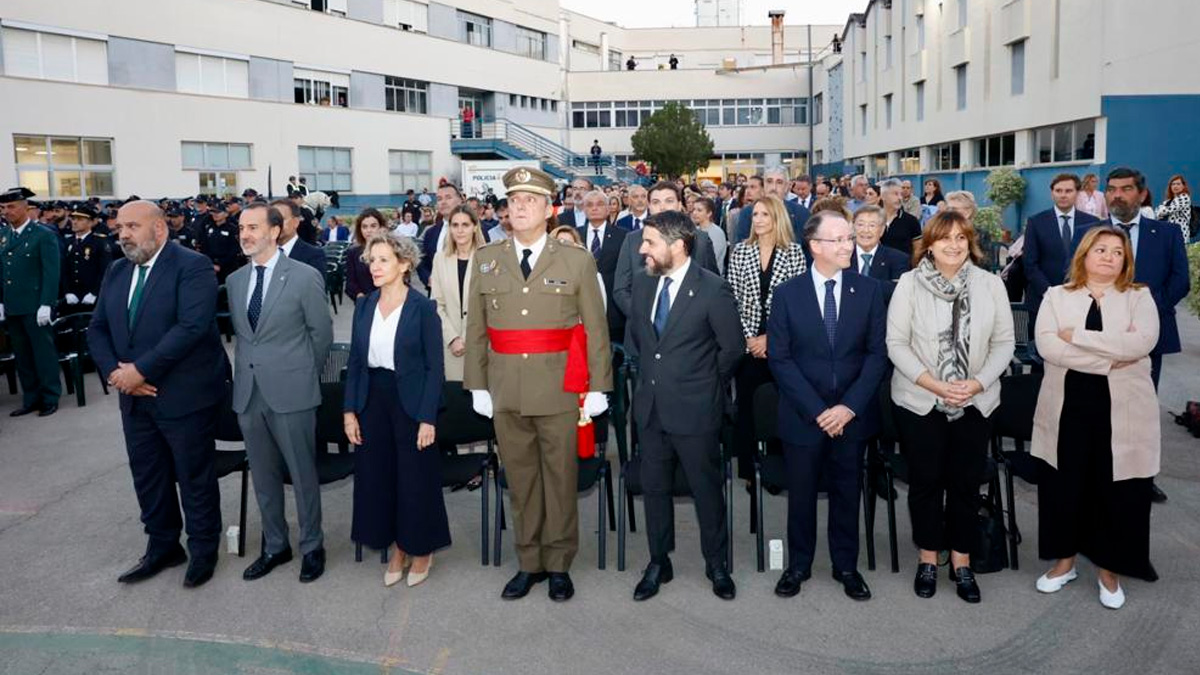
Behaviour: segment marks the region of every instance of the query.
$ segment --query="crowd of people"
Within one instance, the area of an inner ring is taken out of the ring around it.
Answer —
[[[1149,552],[1150,504],[1166,498],[1153,484],[1161,456],[1156,389],[1164,355],[1181,351],[1174,307],[1191,288],[1185,253],[1192,208],[1185,178],[1172,176],[1164,204],[1147,215],[1145,178],[1135,169],[1115,168],[1104,179],[1061,173],[1049,185],[1054,208],[1030,217],[1019,248],[1032,335],[1015,336],[1010,292],[981,251],[974,196],[926,179],[919,197],[910,181],[792,177],[784,166],[721,183],[596,186],[584,176],[562,188],[537,168],[514,168],[504,176],[505,198],[469,199],[450,181],[406,198],[393,215],[367,207],[350,223],[320,218],[291,180],[288,197],[270,201],[250,189],[241,198],[36,204],[25,187],[2,193],[0,313],[21,375],[22,405],[11,415],[54,414],[60,392],[51,324],[55,315],[91,311],[88,343],[97,368],[119,396],[124,436],[148,544],[142,559],[119,580],[135,582],[186,562],[185,586],[205,584],[215,569],[221,520],[214,467],[214,428],[222,406],[231,406],[244,436],[264,532],[262,553],[242,574],[251,581],[292,560],[282,484],[294,484],[303,582],[319,579],[326,567],[314,433],[322,372],[332,339],[323,244],[344,243],[345,293],[356,302],[345,379],[344,432],[356,449],[352,539],[389,554],[383,583],[417,585],[430,575],[434,553],[452,543],[440,478],[442,456],[457,449],[438,444],[438,416],[447,396],[466,396],[477,413],[492,419],[509,486],[519,571],[502,590],[504,599],[521,598],[543,580],[557,602],[575,594],[568,571],[578,549],[576,458],[590,455],[579,426],[608,409],[615,369],[636,362],[632,418],[638,436],[650,557],[633,599],[653,598],[672,577],[674,475],[680,466],[695,501],[707,576],[717,597],[732,599],[719,435],[726,417],[732,421],[740,479],[753,480],[756,449],[754,395],[767,384],[778,390],[778,437],[787,471],[787,563],[774,592],[792,598],[810,578],[817,543],[817,490],[829,493],[828,542],[834,578],[855,601],[872,597],[857,564],[864,447],[880,432],[882,399],[889,405],[908,464],[908,503],[917,555],[914,593],[928,599],[937,591],[939,553],[948,552],[949,580],[966,603],[983,597],[969,559],[992,426],[1018,338],[1030,338],[1041,382],[1031,451],[1041,462],[1038,554],[1052,563],[1036,590],[1055,593],[1076,577],[1076,555],[1086,555],[1099,569],[1099,602],[1112,609],[1125,603],[1120,576],[1156,579]],[[219,287],[223,288],[236,341],[230,365],[215,324]]]

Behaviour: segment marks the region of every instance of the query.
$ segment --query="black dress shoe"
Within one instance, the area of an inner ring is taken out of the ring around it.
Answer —
[[[1151,484],[1151,503],[1160,504],[1167,502],[1168,498],[1164,491],[1159,488],[1153,481]]]
[[[43,406],[38,414],[39,417],[46,417],[52,415],[57,412],[58,408],[58,404],[49,404]]]
[[[914,591],[917,596],[926,599],[931,598],[935,595],[937,588],[937,565],[929,563],[919,563],[914,581]]]
[[[251,565],[246,568],[243,574],[243,579],[248,581],[258,579],[265,576],[278,566],[291,561],[293,557],[292,551],[289,546],[282,551],[274,554],[269,554],[264,551]]]
[[[833,578],[842,584],[846,595],[852,599],[858,601],[865,601],[871,599],[871,592],[869,588],[861,574],[856,571],[838,572],[833,572]]]
[[[736,587],[728,571],[724,565],[711,567],[706,570],[706,575],[712,583],[712,592],[718,597],[725,600],[733,600],[736,596]]]
[[[533,586],[548,579],[548,575],[545,571],[532,573],[521,571],[516,574],[505,586],[502,593],[502,598],[506,600],[520,599],[527,595]]]
[[[777,596],[788,598],[793,597],[799,593],[801,588],[802,583],[810,578],[811,574],[810,570],[802,570],[795,568],[789,568],[784,571],[776,585],[774,591]]]
[[[325,568],[326,556],[324,547],[313,550],[303,556],[299,581],[303,583],[307,583],[317,580],[323,573]]]
[[[574,594],[574,589],[573,584],[568,573],[564,572],[548,572],[549,582],[549,597],[552,601],[559,602],[563,602],[572,598]]]
[[[949,572],[949,578],[956,584],[957,594],[960,598],[969,603],[975,604],[981,602],[981,595],[979,587],[975,580],[975,576],[973,571],[968,565],[954,569],[952,566]]]
[[[165,569],[187,563],[187,556],[181,545],[176,544],[174,548],[165,553],[152,554],[148,553],[142,557],[136,565],[118,577],[119,583],[133,583],[149,579]]]
[[[651,562],[647,567],[640,582],[636,586],[633,597],[634,601],[643,601],[655,596],[659,591],[660,585],[670,582],[673,578],[673,566],[668,558],[664,563]]]
[[[40,406],[36,405],[24,406],[10,412],[10,417],[18,417],[40,411]]]
[[[195,588],[201,586],[212,578],[218,558],[218,556],[215,552],[205,556],[193,557],[186,571],[183,583],[184,588]]]

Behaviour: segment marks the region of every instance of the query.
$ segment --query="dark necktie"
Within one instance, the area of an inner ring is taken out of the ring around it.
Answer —
[[[592,240],[590,246],[590,250],[593,256],[598,259],[600,255],[601,244],[600,239],[600,232],[599,228],[592,228]]]
[[[637,217],[633,217],[633,231],[638,231],[641,227],[641,219]]]
[[[827,335],[831,348],[835,343],[837,324],[837,306],[834,291],[836,280],[830,279],[825,282],[826,291],[825,295],[823,317]]]
[[[266,267],[262,265],[255,266],[256,276],[256,284],[250,299],[248,309],[248,318],[252,331],[256,331],[259,318],[261,314],[263,303],[263,290]]]
[[[529,260],[532,253],[532,249],[523,249],[522,254],[522,259],[520,263],[520,268],[525,279],[528,279],[531,273],[531,266]]]
[[[862,256],[863,261],[862,263],[861,274],[865,276],[869,274],[873,254],[864,253]]]
[[[1070,216],[1065,214],[1060,216],[1062,221],[1061,230],[1062,239],[1065,251],[1070,252],[1072,241],[1072,233],[1070,220]]]
[[[143,292],[148,268],[148,266],[142,265],[138,267],[137,277],[135,285],[128,309],[128,325],[132,327],[139,307]]]
[[[654,326],[657,336],[661,337],[662,332],[665,330],[670,309],[670,301],[669,288],[672,282],[671,277],[664,277],[662,288],[658,297],[654,320]]]

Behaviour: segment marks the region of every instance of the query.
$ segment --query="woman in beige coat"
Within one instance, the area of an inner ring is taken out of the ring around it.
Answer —
[[[1039,555],[1056,563],[1036,582],[1039,592],[1054,593],[1076,578],[1075,556],[1085,554],[1099,569],[1099,597],[1105,607],[1118,610],[1126,600],[1117,575],[1132,576],[1152,581],[1158,578],[1149,560],[1151,478],[1159,472],[1160,433],[1158,401],[1151,378],[1149,355],[1159,336],[1157,307],[1149,290],[1134,281],[1134,262],[1128,237],[1121,229],[1104,224],[1088,230],[1074,254],[1066,284],[1048,290],[1035,323],[1038,350],[1045,360],[1045,372],[1035,414],[1031,453],[1046,462],[1039,480]]]
[[[463,338],[466,324],[466,305],[464,301],[472,276],[472,264],[475,251],[485,243],[478,218],[467,206],[459,206],[451,213],[449,219],[449,234],[442,249],[436,253],[433,261],[430,280],[431,297],[436,303],[442,327],[446,381],[461,383],[463,376],[465,346]]]

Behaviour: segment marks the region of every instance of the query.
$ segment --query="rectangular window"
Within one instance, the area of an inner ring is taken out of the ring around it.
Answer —
[[[599,46],[594,44],[585,42],[580,40],[572,40],[572,48],[576,50],[582,51],[587,53],[599,55],[601,50]]]
[[[937,145],[932,147],[932,165],[931,170],[936,171],[941,171],[956,170],[960,168],[961,162],[961,144],[957,142],[947,143],[948,144]]]
[[[490,18],[458,10],[457,15],[459,30],[459,39],[468,44],[484,47],[492,47],[493,43],[492,36],[492,18]]]
[[[389,189],[392,194],[401,194],[410,189],[418,192],[423,188],[431,187],[431,153],[417,151],[389,150],[389,168],[390,180]]]
[[[387,110],[392,111],[420,114],[427,114],[428,83],[421,81],[389,76],[385,76],[385,105]]]
[[[885,63],[884,69],[890,69],[892,66],[892,44],[893,40],[891,35],[887,35],[884,39]]]
[[[206,169],[235,171],[252,169],[251,144],[195,142],[183,141],[182,146],[182,168],[186,170]]]
[[[307,70],[297,68],[293,70],[294,80],[294,103],[329,106],[348,107],[349,75],[337,73]]]
[[[891,129],[892,125],[892,113],[893,95],[889,94],[883,97],[885,109],[885,121],[886,129]]]
[[[199,182],[198,194],[205,195],[226,197],[239,195],[237,172],[220,172],[202,171],[198,173]]]
[[[13,135],[17,182],[44,197],[63,198],[111,197],[115,195],[114,182],[113,139],[103,138]]]
[[[248,60],[220,57],[180,51],[175,54],[177,87],[178,91],[187,93],[248,98]]]
[[[1035,163],[1045,163],[1079,161],[1095,159],[1095,121],[1090,119],[1076,122],[1035,129],[1035,146],[1036,150]]]
[[[915,174],[920,172],[920,150],[917,148],[910,148],[900,152],[899,165],[900,173],[905,174]]]
[[[865,136],[867,132],[867,104],[860,105],[860,133]]]
[[[350,148],[334,147],[300,146],[298,150],[300,174],[305,177],[311,190],[323,191],[353,192],[352,174],[352,152]]]
[[[966,27],[968,20],[968,0],[957,0],[957,27],[962,28]]]
[[[426,33],[428,29],[428,5],[410,0],[383,0],[383,13],[385,25],[407,31]]]
[[[608,60],[608,70],[613,71],[618,71],[622,69],[623,65],[622,53],[618,51],[610,49]]]
[[[545,60],[546,56],[546,33],[537,31],[520,26],[516,26],[516,32],[517,54],[540,60]]]
[[[955,67],[956,95],[956,109],[960,111],[966,109],[967,105],[967,65],[965,64]]]
[[[1015,134],[1004,134],[976,140],[976,161],[978,167],[988,167],[1009,166],[1015,164]]]
[[[919,82],[914,85],[915,91],[915,109],[916,121],[924,121],[925,105],[925,82]]]
[[[3,42],[3,62],[6,75],[104,85],[108,84],[107,44],[104,40],[83,38],[52,33],[4,27],[2,32]]]
[[[823,93],[818,93],[813,98],[813,124],[819,124],[823,123]]]
[[[1016,96],[1024,94],[1025,66],[1025,39],[1011,44],[1011,95]]]
[[[917,43],[916,47],[918,51],[925,49],[925,23],[923,15],[917,15],[915,20],[916,36]]]

